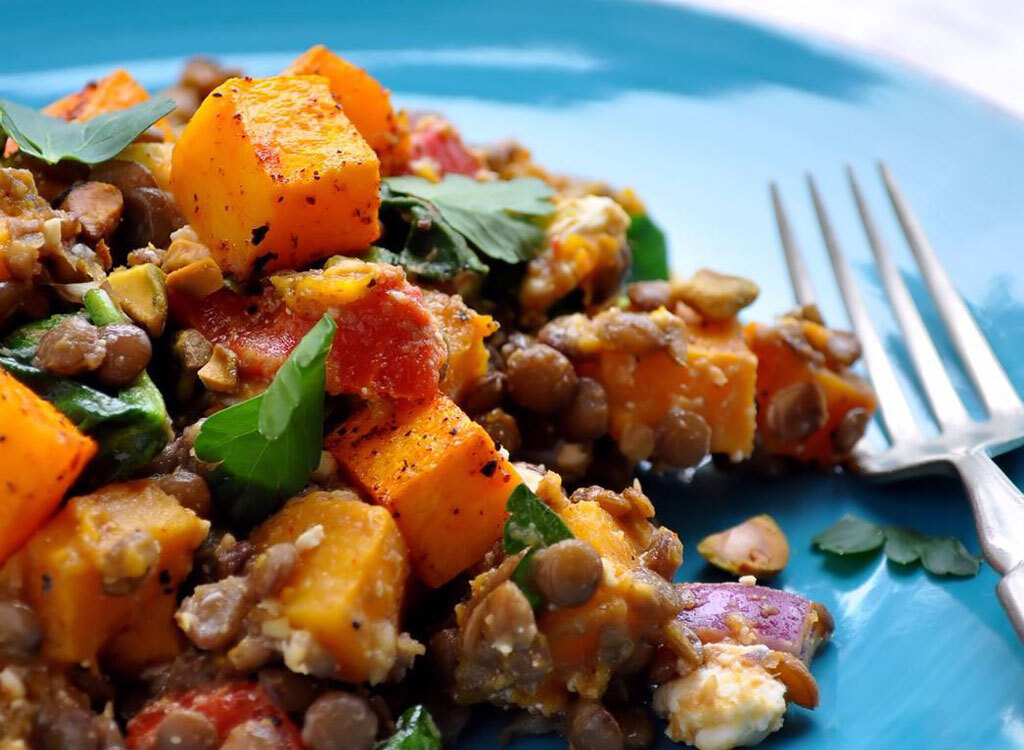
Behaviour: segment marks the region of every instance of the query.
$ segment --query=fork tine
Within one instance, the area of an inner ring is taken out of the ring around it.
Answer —
[[[934,415],[941,427],[945,429],[964,424],[970,419],[961,400],[955,390],[908,290],[886,245],[878,233],[852,168],[848,164],[847,174],[851,190],[888,297],[903,332],[916,373],[923,387]]]
[[[885,164],[880,161],[879,170],[904,233],[917,261],[930,292],[954,344],[990,416],[1013,414],[1018,416],[1024,412],[1024,405],[988,343],[937,257],[933,249]]]
[[[844,302],[856,334],[861,342],[865,363],[879,401],[880,411],[890,439],[894,443],[919,439],[921,435],[908,405],[897,382],[896,376],[862,300],[853,273],[835,236],[825,208],[812,176],[808,173],[807,181],[822,234]]]
[[[781,198],[777,184],[772,182],[770,186],[771,197],[781,242],[790,278],[797,304],[803,306],[816,304],[815,294],[809,273],[804,262],[802,254],[795,241]]]

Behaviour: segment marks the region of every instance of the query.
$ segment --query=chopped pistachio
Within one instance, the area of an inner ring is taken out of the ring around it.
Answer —
[[[170,273],[167,278],[167,286],[174,291],[197,299],[201,299],[217,291],[224,286],[224,278],[221,270],[215,261],[209,256],[200,260],[192,262]]]
[[[168,302],[166,290],[166,281],[164,273],[152,263],[145,263],[128,268],[119,268],[107,276],[112,298],[134,322],[145,328],[152,338],[157,338],[162,334],[168,314]]]
[[[213,348],[212,355],[207,363],[199,369],[198,376],[208,390],[223,393],[231,393],[237,390],[239,381],[237,356],[233,351],[217,343]]]
[[[673,295],[696,310],[704,317],[715,320],[724,320],[734,317],[738,312],[752,303],[759,295],[759,288],[754,282],[741,277],[722,274],[706,269],[700,269],[691,279],[673,282]]]

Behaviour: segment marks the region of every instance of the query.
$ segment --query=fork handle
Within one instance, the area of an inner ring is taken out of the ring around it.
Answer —
[[[977,451],[960,455],[953,462],[961,478],[971,504],[981,548],[986,559],[1003,577],[997,587],[998,596],[1019,636],[1024,640],[1024,495],[985,452]]]

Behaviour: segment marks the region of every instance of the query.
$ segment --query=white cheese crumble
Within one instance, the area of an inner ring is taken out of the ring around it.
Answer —
[[[669,721],[666,733],[672,740],[689,744],[701,750],[729,750],[733,747],[755,745],[782,726],[786,706],[784,685],[758,664],[743,657],[748,653],[767,650],[766,646],[748,646],[721,643],[704,645],[704,665],[689,674],[671,681],[659,687],[654,696],[654,709]]]
[[[319,523],[306,530],[295,539],[294,546],[301,552],[307,551],[315,548],[320,545],[323,540],[325,535],[323,526]]]

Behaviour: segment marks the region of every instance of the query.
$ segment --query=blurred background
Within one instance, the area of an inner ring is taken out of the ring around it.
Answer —
[[[1024,2],[1014,0],[669,0],[767,23],[781,28],[800,31],[891,58],[979,95],[989,102],[1024,118]]]

